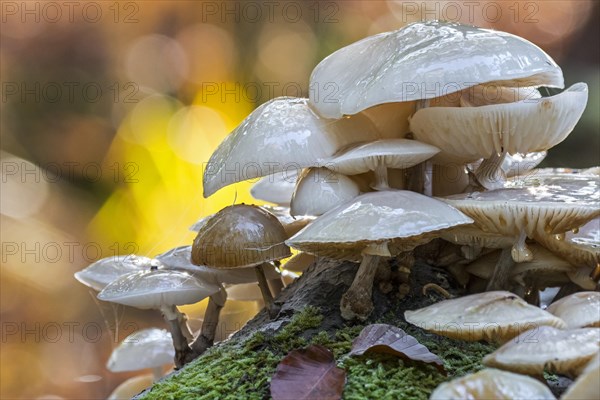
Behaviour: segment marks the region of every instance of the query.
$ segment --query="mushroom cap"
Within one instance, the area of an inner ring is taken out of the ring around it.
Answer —
[[[191,258],[192,246],[181,246],[170,250],[156,257],[167,269],[187,271],[198,279],[216,284],[233,284],[231,285],[250,283],[257,283],[257,278],[256,273],[251,269],[216,269],[205,266],[192,264]],[[263,270],[267,279],[274,279],[281,276],[273,264],[268,264],[263,266]]]
[[[546,310],[565,321],[569,329],[588,327],[600,327],[600,292],[589,291],[587,292],[578,292],[565,297],[551,304]]]
[[[410,131],[409,124],[409,117],[416,111],[417,101],[409,102],[395,102],[380,104],[366,109],[361,113],[369,118],[373,123],[383,139],[402,138]]]
[[[291,201],[292,195],[296,186],[298,175],[298,169],[293,169],[289,171],[284,170],[274,174],[268,175],[262,178],[251,187],[250,192],[255,199],[269,202],[277,204],[281,206],[289,206]]]
[[[257,206],[240,204],[227,207],[210,217],[199,231],[193,243],[191,257],[192,263],[218,269],[248,268],[257,266],[267,262],[278,260],[291,256],[290,250],[284,243],[287,237],[284,227],[273,214]]]
[[[429,399],[432,400],[452,400],[475,399],[504,399],[508,400],[517,399],[556,399],[547,386],[535,379],[527,376],[490,368],[486,368],[478,372],[466,375],[441,384],[434,390]]]
[[[172,364],[175,356],[171,334],[164,329],[150,328],[138,331],[126,337],[113,351],[107,363],[107,367],[110,371],[115,372],[133,371],[148,368],[153,368],[162,366],[166,364]]]
[[[600,214],[599,200],[600,202],[599,178],[589,175],[575,175],[558,174],[552,175],[532,176],[524,180],[517,177],[510,179],[502,189],[448,196],[441,199],[473,218],[477,227],[487,232],[516,237],[523,231],[530,237],[536,237],[539,233],[558,234],[580,227]]]
[[[466,225],[449,229],[440,233],[440,237],[445,240],[460,245],[484,247],[496,249],[501,249],[511,247],[514,241],[513,237],[486,232],[478,228],[474,225]]]
[[[352,145],[347,148],[343,149],[327,162],[326,167],[339,173],[347,175],[354,175],[376,170],[378,166],[383,165],[388,168],[405,169],[413,166],[427,160],[437,154],[440,150],[434,146],[414,140],[404,139],[385,139],[356,145]]]
[[[226,287],[227,296],[228,300],[241,301],[259,301],[263,300],[263,296],[259,287],[256,283],[245,283]]]
[[[293,216],[318,216],[341,204],[354,198],[360,194],[360,190],[357,184],[353,180],[346,176],[329,169],[320,167],[322,168],[311,168],[305,169],[298,180],[292,199],[289,213]]]
[[[321,256],[339,259],[360,260],[362,251],[371,245],[387,243],[392,254],[410,250],[417,246],[428,242],[439,235],[439,231],[458,225],[468,224],[473,221],[456,210],[435,199],[409,191],[399,190],[365,193],[325,213],[286,242],[291,246],[305,252]]]
[[[97,291],[101,291],[105,286],[122,275],[130,272],[134,272],[149,268],[155,264],[151,258],[141,256],[131,255],[122,255],[103,258],[93,263],[84,269],[73,274],[77,280],[87,286]]]
[[[107,398],[109,400],[128,400],[132,398],[141,392],[145,389],[151,386],[154,382],[154,378],[152,374],[144,374],[146,375],[136,376],[128,379],[123,382],[112,391]]]
[[[186,272],[167,270],[148,270],[125,274],[105,287],[97,296],[99,300],[112,302],[143,309],[159,309],[166,306],[193,304],[219,291],[220,287],[216,284],[198,280]]]
[[[506,291],[491,291],[443,301],[414,311],[405,311],[405,317],[406,321],[429,331],[451,338],[470,341],[482,340],[504,342],[514,337],[524,330],[543,325],[548,325],[562,328],[566,326],[563,321],[549,313],[537,307],[530,305],[522,299],[514,294]]]
[[[496,104],[478,107],[434,107],[422,108],[411,117],[410,126],[415,138],[444,150],[434,159],[441,161],[473,162],[481,158],[487,158],[496,153],[506,152],[510,154],[545,151],[563,141],[573,129],[579,120],[586,106],[588,97],[588,89],[586,83],[578,83],[557,95],[544,98],[524,100],[512,103]]]
[[[562,330],[547,326],[541,326],[525,332],[505,344],[492,353],[486,356],[482,361],[485,366],[497,368],[519,373],[534,375],[541,375],[544,370],[555,373],[571,376],[576,376],[586,364],[600,349],[600,328],[585,328],[570,330]]]
[[[562,88],[564,84],[562,72],[556,63],[541,49],[524,39],[507,33],[454,23],[434,21],[427,21],[410,24],[398,30],[368,37],[336,51],[320,62],[312,72],[310,80],[310,99],[322,116],[333,118],[355,114],[377,104],[435,98],[481,83],[496,82],[503,86],[545,86]]]
[[[379,135],[371,121],[365,116],[359,115],[354,117],[337,120],[328,120],[317,115],[308,105],[308,99],[287,97],[279,97],[262,105],[255,110],[236,128],[228,135],[211,156],[204,172],[203,181],[204,197],[208,197],[221,188],[234,183],[264,176],[293,168],[297,169],[321,165],[341,148],[349,144],[379,139]]]
[[[459,106],[466,107],[478,107],[493,104],[499,104],[510,103],[530,99],[536,99],[541,97],[540,93],[536,88],[530,87],[505,87],[491,82],[491,84],[477,85],[459,92],[458,104],[449,103],[436,105],[439,106],[446,106],[455,107]],[[446,96],[452,98],[457,98],[456,93]],[[435,105],[434,99],[430,102],[429,106]]]
[[[576,233],[573,231],[566,232],[564,237],[557,237],[550,235],[539,235],[535,238],[551,251],[562,257],[566,258],[573,264],[579,266],[585,266],[593,268],[600,264],[600,217],[596,217],[581,227],[576,229]]]
[[[598,382],[600,382],[600,354],[596,354],[588,363],[581,374],[577,378],[569,388],[565,391],[561,397],[561,400],[571,400],[594,399],[598,399],[599,393]]]
[[[311,265],[316,261],[316,257],[310,253],[300,252],[292,257],[283,264],[283,269],[288,271],[295,272],[303,272]]]
[[[510,277],[525,287],[526,285],[522,278],[526,275],[532,278],[538,288],[542,288],[562,285],[569,282],[569,278],[566,274],[574,269],[573,265],[561,258],[557,257],[540,245],[534,243],[527,246],[533,254],[533,259],[530,261],[517,262],[510,270]],[[488,280],[491,278],[494,271],[494,267],[501,253],[497,251],[485,255],[475,260],[466,267],[467,272],[480,278]]]

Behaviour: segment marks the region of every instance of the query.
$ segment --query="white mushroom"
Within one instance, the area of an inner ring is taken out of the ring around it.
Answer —
[[[570,329],[588,327],[600,327],[600,292],[578,292],[565,297],[551,304],[547,309],[551,313],[564,320]]]
[[[528,304],[522,299],[512,293],[505,291],[491,291],[442,301],[414,311],[405,311],[404,315],[407,322],[441,335],[452,338],[470,341],[486,340],[503,343],[524,331],[544,325],[562,328],[567,326],[562,320],[539,308]]]
[[[285,170],[263,177],[251,187],[250,194],[256,199],[273,203],[282,206],[287,206],[289,207],[298,177],[298,169],[292,168],[289,170]]]
[[[545,151],[563,141],[573,129],[581,116],[587,103],[588,94],[587,85],[583,83],[577,83],[560,94],[551,97],[523,100],[512,103],[496,104],[478,107],[434,107],[422,108],[413,115],[410,121],[410,127],[416,139],[439,147],[443,151],[435,158],[439,161],[473,162],[483,157],[484,161],[476,173],[479,183],[487,189],[495,189],[503,186],[503,178],[499,175],[505,154],[513,154]]]
[[[206,166],[203,180],[204,196],[208,197],[221,188],[234,183],[264,176],[291,169],[297,169],[324,165],[327,159],[348,144],[379,139],[379,135],[375,127],[367,117],[363,116],[333,120],[322,118],[309,107],[307,99],[286,97],[280,97],[263,104],[250,114],[219,146],[212,155]]]
[[[440,231],[458,225],[471,223],[472,221],[461,213],[439,201],[413,192],[391,190],[364,194],[331,210],[317,219],[286,242],[291,246],[300,250],[320,256],[357,261],[362,260],[352,285],[342,297],[341,308],[342,316],[347,319],[359,318],[365,320],[373,309],[371,296],[374,277],[381,257],[388,257],[412,250],[416,246],[426,243],[438,236]]]
[[[489,368],[454,379],[451,381],[443,383],[434,390],[429,399],[432,400],[452,400],[475,399],[527,399],[554,400],[555,398],[549,388],[542,383],[531,377],[495,369]]]
[[[191,351],[186,338],[182,332],[179,320],[179,313],[176,306],[195,303],[218,292],[221,288],[217,285],[197,280],[186,272],[167,270],[159,270],[154,268],[150,270],[130,273],[122,276],[105,287],[98,295],[98,299],[126,305],[142,309],[155,309],[160,310],[169,326],[175,349],[175,365],[179,368],[191,359]]]
[[[350,178],[327,168],[307,168],[300,176],[292,197],[290,212],[291,216],[317,216],[321,215],[340,204],[352,199],[360,194],[359,186]]]
[[[324,117],[335,118],[355,114],[370,107],[383,103],[400,102],[435,98],[479,84],[493,82],[503,86],[535,87],[540,86],[563,87],[562,71],[549,56],[535,45],[517,36],[502,32],[453,23],[434,21],[427,21],[410,24],[396,31],[371,36],[338,50],[319,63],[312,73],[310,81],[310,100]]]
[[[119,277],[124,274],[148,269],[152,266],[157,266],[156,262],[147,257],[133,255],[122,255],[103,258],[93,263],[84,269],[73,274],[77,280],[87,286],[97,291],[101,291],[105,286]]]
[[[449,196],[442,199],[457,208],[473,219],[477,227],[483,231],[513,237],[514,243],[511,250],[505,249],[495,271],[496,278],[492,278],[488,290],[502,289],[505,282],[501,277],[507,278],[506,271],[512,266],[511,257],[516,262],[530,261],[533,255],[525,243],[527,237],[536,238],[550,234],[561,234],[569,230],[576,229],[600,214],[600,194],[598,178],[590,175],[574,175],[558,174],[527,177],[525,180],[517,177],[508,181],[504,189]]]
[[[148,328],[136,332],[128,336],[113,350],[107,363],[107,367],[110,371],[115,372],[134,371],[149,368],[153,370],[154,380],[156,381],[162,377],[164,365],[172,364],[175,356],[171,334],[164,329],[152,328]]]
[[[498,368],[514,372],[539,376],[546,371],[573,377],[578,375],[589,360],[600,351],[600,328],[587,328],[568,330],[562,330],[547,326],[541,326],[524,332],[485,357],[482,362],[489,367]]]
[[[375,171],[375,180],[370,186],[376,190],[386,190],[390,189],[388,182],[388,168],[407,169],[427,160],[439,152],[438,148],[415,140],[403,139],[386,139],[352,146],[343,149],[327,162],[327,168],[346,175],[354,175],[371,171]]]

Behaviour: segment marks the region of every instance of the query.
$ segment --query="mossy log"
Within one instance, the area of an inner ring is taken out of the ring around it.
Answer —
[[[380,267],[373,292],[374,310],[366,323],[344,321],[340,314],[339,304],[342,295],[352,283],[358,264],[320,259],[275,299],[282,309],[274,320],[263,310],[227,341],[218,344],[179,371],[175,371],[135,398],[144,399],[269,399],[269,381],[279,361],[290,351],[314,343],[323,345],[333,351],[339,366],[346,369],[347,379],[343,395],[344,399],[427,399],[434,388],[442,382],[483,368],[481,358],[495,349],[494,345],[481,342],[465,342],[442,337],[406,323],[403,316],[404,311],[423,307],[443,299],[442,291],[429,291],[423,295],[423,286],[433,282],[453,296],[460,296],[465,292],[445,269],[431,266],[418,257],[407,283],[394,258]],[[403,360],[390,355],[367,355],[359,357],[347,357],[353,341],[365,325],[377,322],[399,326],[443,359],[448,374],[444,375],[432,366]],[[553,376],[547,381],[555,394],[561,393],[570,381]],[[410,290],[405,294],[408,282]]]

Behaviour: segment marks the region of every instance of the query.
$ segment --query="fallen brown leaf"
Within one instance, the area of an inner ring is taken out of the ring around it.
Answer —
[[[276,371],[271,380],[270,389],[271,395],[274,400],[290,400],[313,399],[336,400],[341,398],[345,382],[346,375],[344,370],[337,367],[332,352],[320,345],[312,345],[305,349],[293,350],[278,364]]]
[[[446,373],[442,360],[436,355],[430,352],[427,347],[419,343],[416,339],[397,327],[385,324],[373,324],[365,327],[357,338],[353,341],[353,345],[349,355],[362,355],[366,353],[385,353],[395,355],[402,358],[431,364],[441,372]]]

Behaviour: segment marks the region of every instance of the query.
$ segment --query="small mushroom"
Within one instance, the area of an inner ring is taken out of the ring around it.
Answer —
[[[155,261],[147,257],[132,255],[121,255],[103,258],[93,263],[84,269],[73,274],[77,280],[87,286],[97,291],[101,291],[104,287],[122,275],[127,273],[134,272],[150,268],[152,266],[157,265]]]
[[[484,340],[503,343],[514,337],[524,330],[546,325],[562,328],[567,326],[562,320],[539,308],[528,304],[522,299],[512,293],[505,291],[493,291],[460,297],[455,299],[445,300],[414,311],[405,311],[404,315],[407,322],[432,332],[451,338],[470,341]]]
[[[440,151],[438,148],[415,140],[403,139],[385,139],[352,146],[341,150],[327,162],[327,168],[346,175],[355,175],[371,171],[375,172],[375,180],[370,186],[376,190],[386,190],[390,189],[388,182],[388,168],[406,169],[414,166],[429,159]]]
[[[290,213],[293,216],[317,216],[321,215],[340,204],[352,199],[360,194],[359,186],[350,178],[327,168],[308,168],[303,171],[299,178],[291,200]]]
[[[262,178],[251,187],[250,192],[255,199],[274,203],[280,206],[289,206],[291,201],[292,195],[294,191],[298,177],[298,170],[292,167],[291,169],[278,172],[274,174],[268,175]]]
[[[175,350],[175,364],[178,369],[193,358],[191,350],[180,326],[178,305],[192,304],[218,292],[221,288],[217,285],[197,280],[192,276],[185,272],[152,268],[151,270],[129,273],[122,276],[105,287],[97,296],[100,300],[122,304],[142,309],[156,309],[161,311],[169,327]]]
[[[345,115],[352,115],[379,104],[395,102],[405,102],[434,98],[453,93],[474,85],[495,82],[498,86],[515,87],[535,87],[540,86],[563,87],[563,73],[553,60],[537,46],[519,37],[503,32],[454,23],[435,21],[425,21],[410,24],[396,31],[382,33],[368,37],[336,51],[320,62],[312,72],[310,80],[310,99],[319,113],[327,118],[339,118]]]
[[[280,260],[291,256],[289,249],[284,242],[287,237],[284,228],[277,218],[272,214],[259,207],[241,204],[227,207],[210,217],[200,230],[193,243],[191,257],[192,263],[216,269],[236,269],[253,268],[256,274],[259,286],[263,294],[265,305],[270,314],[273,318],[278,311],[278,307],[273,304],[273,297],[267,283],[264,268],[271,268],[270,262]]]
[[[541,376],[544,371],[576,377],[590,359],[600,351],[600,330],[596,328],[586,328],[570,330],[562,330],[547,326],[540,326],[524,332],[485,357],[482,362],[485,366],[502,369],[518,373]]]
[[[564,393],[560,400],[571,400],[594,399],[598,399],[600,390],[599,391],[598,384],[600,381],[600,354],[596,354],[596,356],[590,360],[582,372],[568,389]]]
[[[551,304],[547,309],[549,312],[565,321],[569,329],[588,327],[600,327],[600,292],[578,292],[565,297]]]
[[[352,143],[377,140],[380,136],[372,122],[365,116],[357,116],[335,120],[322,118],[308,105],[308,99],[287,97],[278,97],[262,105],[252,112],[219,146],[211,156],[204,172],[203,181],[204,196],[208,197],[220,189],[231,184],[288,170],[291,167],[296,169],[324,165],[326,161],[341,148]]]
[[[486,368],[478,372],[466,375],[441,384],[434,390],[429,399],[432,400],[452,400],[475,399],[504,399],[508,400],[515,399],[556,399],[549,388],[537,380],[527,376],[490,368]]]
[[[145,374],[147,375],[136,376],[128,379],[123,382],[112,391],[107,398],[107,400],[129,400],[153,384],[153,374]]]
[[[438,236],[440,231],[458,225],[471,223],[470,219],[451,207],[447,207],[443,202],[413,192],[391,190],[364,194],[331,210],[317,219],[286,242],[296,249],[316,255],[336,259],[344,259],[361,262],[352,285],[343,296],[340,307],[342,315],[345,319],[366,319],[373,309],[373,303],[371,297],[373,282],[381,257],[388,257],[412,250],[416,246],[426,243]]]
[[[110,371],[115,372],[135,371],[148,368],[153,370],[154,382],[163,377],[163,366],[172,364],[175,354],[172,343],[172,338],[170,333],[163,329],[153,328],[148,328],[136,332],[126,337],[121,344],[113,350],[107,363],[107,367]]]

